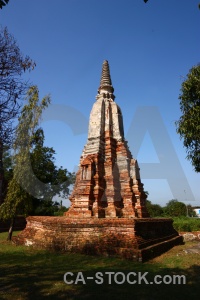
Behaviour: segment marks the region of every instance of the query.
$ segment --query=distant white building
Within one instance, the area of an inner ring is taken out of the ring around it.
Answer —
[[[195,212],[198,218],[199,217],[200,219],[200,206],[195,206],[197,207],[193,207],[193,209]]]

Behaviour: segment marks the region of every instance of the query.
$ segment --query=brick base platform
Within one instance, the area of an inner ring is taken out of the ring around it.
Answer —
[[[64,217],[36,217],[28,217],[26,227],[15,239],[16,244],[34,245],[34,247],[61,251],[66,252],[76,252],[95,255],[113,255],[138,261],[144,261],[159,255],[176,245],[183,243],[183,239],[172,226],[173,220],[169,219],[137,218],[138,219],[114,218],[107,218],[100,219],[96,218],[82,219],[72,219]]]

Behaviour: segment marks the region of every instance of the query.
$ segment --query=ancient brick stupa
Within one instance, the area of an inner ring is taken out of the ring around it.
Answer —
[[[114,100],[115,99],[108,62],[104,61],[98,94],[90,115],[88,139],[81,156],[79,169],[76,175],[76,182],[71,197],[71,206],[64,217],[50,217],[28,216],[25,230],[20,233],[16,239],[16,243],[51,249],[92,254],[115,255],[130,259],[142,261],[159,254],[182,242],[182,238],[178,234],[172,225],[172,219],[157,219],[150,218],[146,209],[146,198],[141,181],[137,161],[133,158],[124,138],[123,121],[121,110]]]
[[[132,218],[136,217],[141,218],[149,216],[147,212],[145,204],[146,196],[143,190],[143,184],[141,183],[139,169],[137,162],[132,156],[124,136],[123,120],[121,110],[114,100],[114,89],[112,85],[108,61],[104,61],[102,71],[100,85],[97,96],[90,115],[88,136],[88,140],[81,157],[79,169],[76,176],[76,183],[72,194],[70,198],[72,204],[69,211],[66,215],[70,217],[82,217],[86,218],[94,216],[99,218],[106,217],[119,217]]]

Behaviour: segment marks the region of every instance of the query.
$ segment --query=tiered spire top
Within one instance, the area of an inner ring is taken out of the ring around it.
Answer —
[[[107,60],[104,60],[102,68],[101,80],[100,81],[100,86],[98,90],[98,92],[100,95],[103,91],[103,93],[108,92],[112,94],[114,92],[114,88],[113,88],[111,79],[110,72],[109,64]]]
[[[102,71],[100,85],[100,86],[107,85],[112,85],[112,83],[110,75],[110,71],[109,64],[107,60],[106,60],[103,62]]]

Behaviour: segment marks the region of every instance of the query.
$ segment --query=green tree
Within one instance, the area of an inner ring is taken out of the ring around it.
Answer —
[[[151,201],[147,200],[146,202],[146,206],[149,213],[150,217],[159,217],[163,215],[163,209],[160,205],[156,204],[152,204]]]
[[[178,121],[176,121],[177,131],[182,139],[183,139],[183,143],[186,148],[187,154],[187,159],[189,159],[194,167],[195,172],[200,172],[200,64],[191,68],[185,80],[182,84],[181,93],[179,97],[180,101],[180,107],[182,115]]]
[[[173,199],[169,201],[164,209],[164,213],[169,216],[172,217],[186,216],[187,214],[187,209],[185,204],[181,202],[180,203],[177,199]]]
[[[11,219],[11,223],[8,236],[9,241],[11,239],[14,221],[16,215],[22,213],[26,215],[31,210],[32,206],[31,197],[31,193],[34,189],[34,178],[32,170],[30,168],[30,154],[31,146],[35,131],[38,126],[43,110],[49,105],[50,101],[50,97],[48,96],[44,97],[40,103],[39,98],[39,92],[37,86],[33,86],[28,89],[27,96],[28,103],[24,106],[21,113],[16,131],[15,141],[13,146],[15,151],[14,159],[13,177],[11,181],[9,182],[7,194],[4,202],[0,208],[0,218],[5,219]]]
[[[30,156],[31,166],[34,174],[39,180],[40,185],[37,185],[37,180],[35,187],[38,197],[32,197],[31,201],[33,207],[29,214],[34,215],[62,215],[66,211],[66,207],[62,206],[62,200],[60,204],[59,202],[53,200],[54,196],[59,196],[63,198],[68,198],[70,191],[70,187],[74,182],[75,178],[75,174],[67,171],[67,169],[63,169],[63,167],[58,168],[55,164],[55,151],[52,147],[48,147],[44,146],[44,133],[42,128],[38,128],[34,134],[33,139],[31,143],[31,149]],[[12,157],[10,149],[6,150],[8,151],[4,151],[3,161],[4,165],[5,181],[6,187],[13,176],[13,170]],[[41,182],[44,183],[41,186]],[[6,188],[3,189],[6,191]]]
[[[12,164],[12,160],[11,149],[8,147],[4,147],[3,158],[4,173],[4,177],[2,189],[2,198],[4,199],[7,192],[7,190],[8,182],[12,179],[13,175]]]
[[[74,183],[75,178],[74,174],[69,172],[61,167],[59,169],[55,164],[55,150],[52,148],[44,146],[44,132],[40,127],[35,133],[33,138],[32,143],[33,150],[31,151],[30,158],[33,172],[39,181],[40,181],[38,186],[36,181],[35,189],[38,191],[38,197],[33,197],[33,210],[29,213],[37,215],[52,215],[60,210],[60,204],[53,201],[53,197],[57,195],[66,198],[69,196],[69,189],[70,185]],[[41,186],[41,182],[43,183]]]
[[[189,205],[186,205],[187,211],[187,216],[190,217],[197,217],[196,213],[193,208],[191,204],[187,204]]]
[[[4,147],[7,147],[7,145],[11,144],[13,135],[13,120],[17,117],[20,110],[20,106],[22,97],[27,89],[28,83],[27,81],[22,80],[22,75],[25,71],[33,69],[35,67],[35,63],[27,56],[23,56],[20,50],[14,37],[8,32],[7,28],[0,27],[0,205],[3,201],[3,192],[2,188],[4,184],[4,175],[3,158]]]

